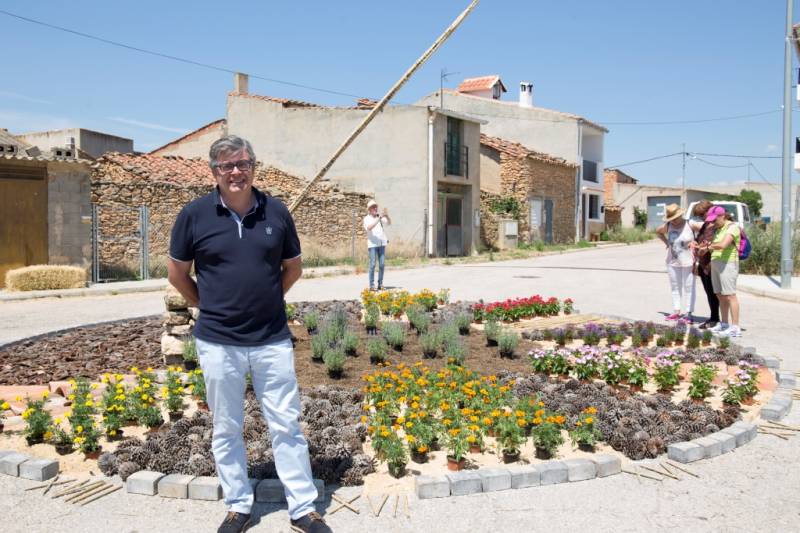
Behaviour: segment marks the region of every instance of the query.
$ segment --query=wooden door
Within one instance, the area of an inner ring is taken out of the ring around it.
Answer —
[[[0,162],[0,287],[5,286],[5,275],[6,271],[24,266],[48,263],[48,204],[46,168],[42,167],[5,165]]]

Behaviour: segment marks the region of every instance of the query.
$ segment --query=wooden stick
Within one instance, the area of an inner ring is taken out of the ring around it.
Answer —
[[[301,191],[289,208],[289,212],[293,213],[304,198],[311,187],[323,177],[341,155],[362,132],[377,115],[423,63],[427,61],[430,57],[452,34],[477,5],[480,0],[473,0],[470,4],[423,54],[388,91],[380,101],[376,104],[365,118],[353,131],[344,142],[334,153],[316,175]]]
[[[778,426],[782,428],[794,431],[800,431],[800,427],[795,426],[791,426],[775,421],[768,421],[767,423],[769,424]]]
[[[366,498],[371,511],[374,517],[377,517],[377,515],[374,507],[369,495],[365,495]]]
[[[73,492],[77,492],[81,487],[86,485],[91,480],[87,479],[75,485],[68,487],[57,493],[52,496],[53,499],[69,494]]]
[[[785,436],[777,433],[770,432],[765,430],[758,429],[758,433],[770,435],[778,437],[784,440],[788,440],[789,439]]]
[[[100,493],[89,499],[80,503],[80,506],[84,506],[91,502],[108,495],[116,491],[121,489],[123,487],[120,485],[118,486],[112,486],[110,489]]]
[[[396,496],[395,502],[395,506],[394,511],[393,518],[396,518],[397,516],[398,508],[399,506],[400,496],[398,493]]]
[[[409,501],[408,494],[405,494],[405,511],[406,517],[410,519],[411,517],[409,505]]]
[[[65,494],[61,494],[57,497],[65,496],[69,497],[64,499],[66,500],[70,498],[75,495],[82,494],[99,486],[106,482],[100,481],[96,481],[98,482],[91,483],[84,486],[75,490],[68,492]]]
[[[382,502],[379,507],[378,512],[376,516],[380,516],[380,514],[382,511],[386,502],[389,498],[390,494],[386,494]]]
[[[360,494],[348,501],[341,499],[336,495],[332,493],[331,498],[341,504],[330,513],[330,515],[344,508],[347,508],[356,514],[360,514],[359,510],[351,506],[350,504],[357,500],[361,496]]]
[[[700,476],[692,472],[685,468],[670,461],[666,461],[668,464],[677,469],[683,472],[696,478],[699,478]]]
[[[49,482],[38,485],[25,489],[25,491],[30,491],[43,488],[48,487],[56,486],[73,482],[76,480],[64,480],[56,482],[60,476],[56,476],[54,479]]]
[[[71,495],[63,500],[66,502],[76,502],[81,501],[85,497],[93,494],[100,491],[110,486],[103,481],[101,484],[94,487],[78,493]]]
[[[676,480],[680,480],[679,479],[678,477],[671,474],[668,474],[662,471],[654,469],[644,465],[639,465],[644,469],[650,471],[657,474],[666,476]]]
[[[661,462],[660,465],[661,468],[666,472],[672,475],[673,475],[677,476],[680,480],[680,476],[676,473],[671,470],[670,469],[664,462]]]
[[[638,476],[636,477],[641,477],[658,481],[663,481],[663,478],[659,478],[645,474],[628,470],[622,469],[621,471],[628,474]]]

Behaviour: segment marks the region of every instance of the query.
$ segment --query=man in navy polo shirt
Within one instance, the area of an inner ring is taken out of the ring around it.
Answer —
[[[170,246],[169,281],[200,314],[194,329],[199,360],[205,377],[208,403],[213,414],[212,447],[222,488],[229,511],[217,532],[230,533],[245,531],[249,526],[254,493],[249,482],[242,431],[246,373],[250,372],[254,389],[269,427],[277,472],[284,486],[293,530],[316,532],[331,531],[313,507],[317,492],[313,482],[307,443],[299,426],[300,400],[294,367],[293,350],[284,305],[284,295],[301,276],[302,269],[300,245],[292,217],[284,204],[252,187],[256,159],[250,142],[235,136],[227,136],[211,144],[209,159],[216,186],[212,192],[186,205],[179,214],[173,227]],[[197,276],[196,283],[189,274],[193,263]]]

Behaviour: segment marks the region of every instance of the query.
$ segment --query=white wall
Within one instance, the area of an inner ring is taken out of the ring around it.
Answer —
[[[488,121],[481,129],[482,133],[520,143],[531,149],[562,158],[572,163],[579,164],[578,155],[578,120],[554,111],[536,107],[530,108],[520,107],[517,102],[487,99],[445,91],[443,107],[479,119]],[[417,103],[439,107],[440,103],[438,94],[432,94],[422,99]]]

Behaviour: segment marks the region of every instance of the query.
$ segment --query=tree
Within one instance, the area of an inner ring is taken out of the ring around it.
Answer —
[[[754,190],[742,189],[738,197],[738,201],[745,203],[748,207],[752,218],[757,218],[761,216],[761,210],[763,206],[762,197],[760,192]]]

